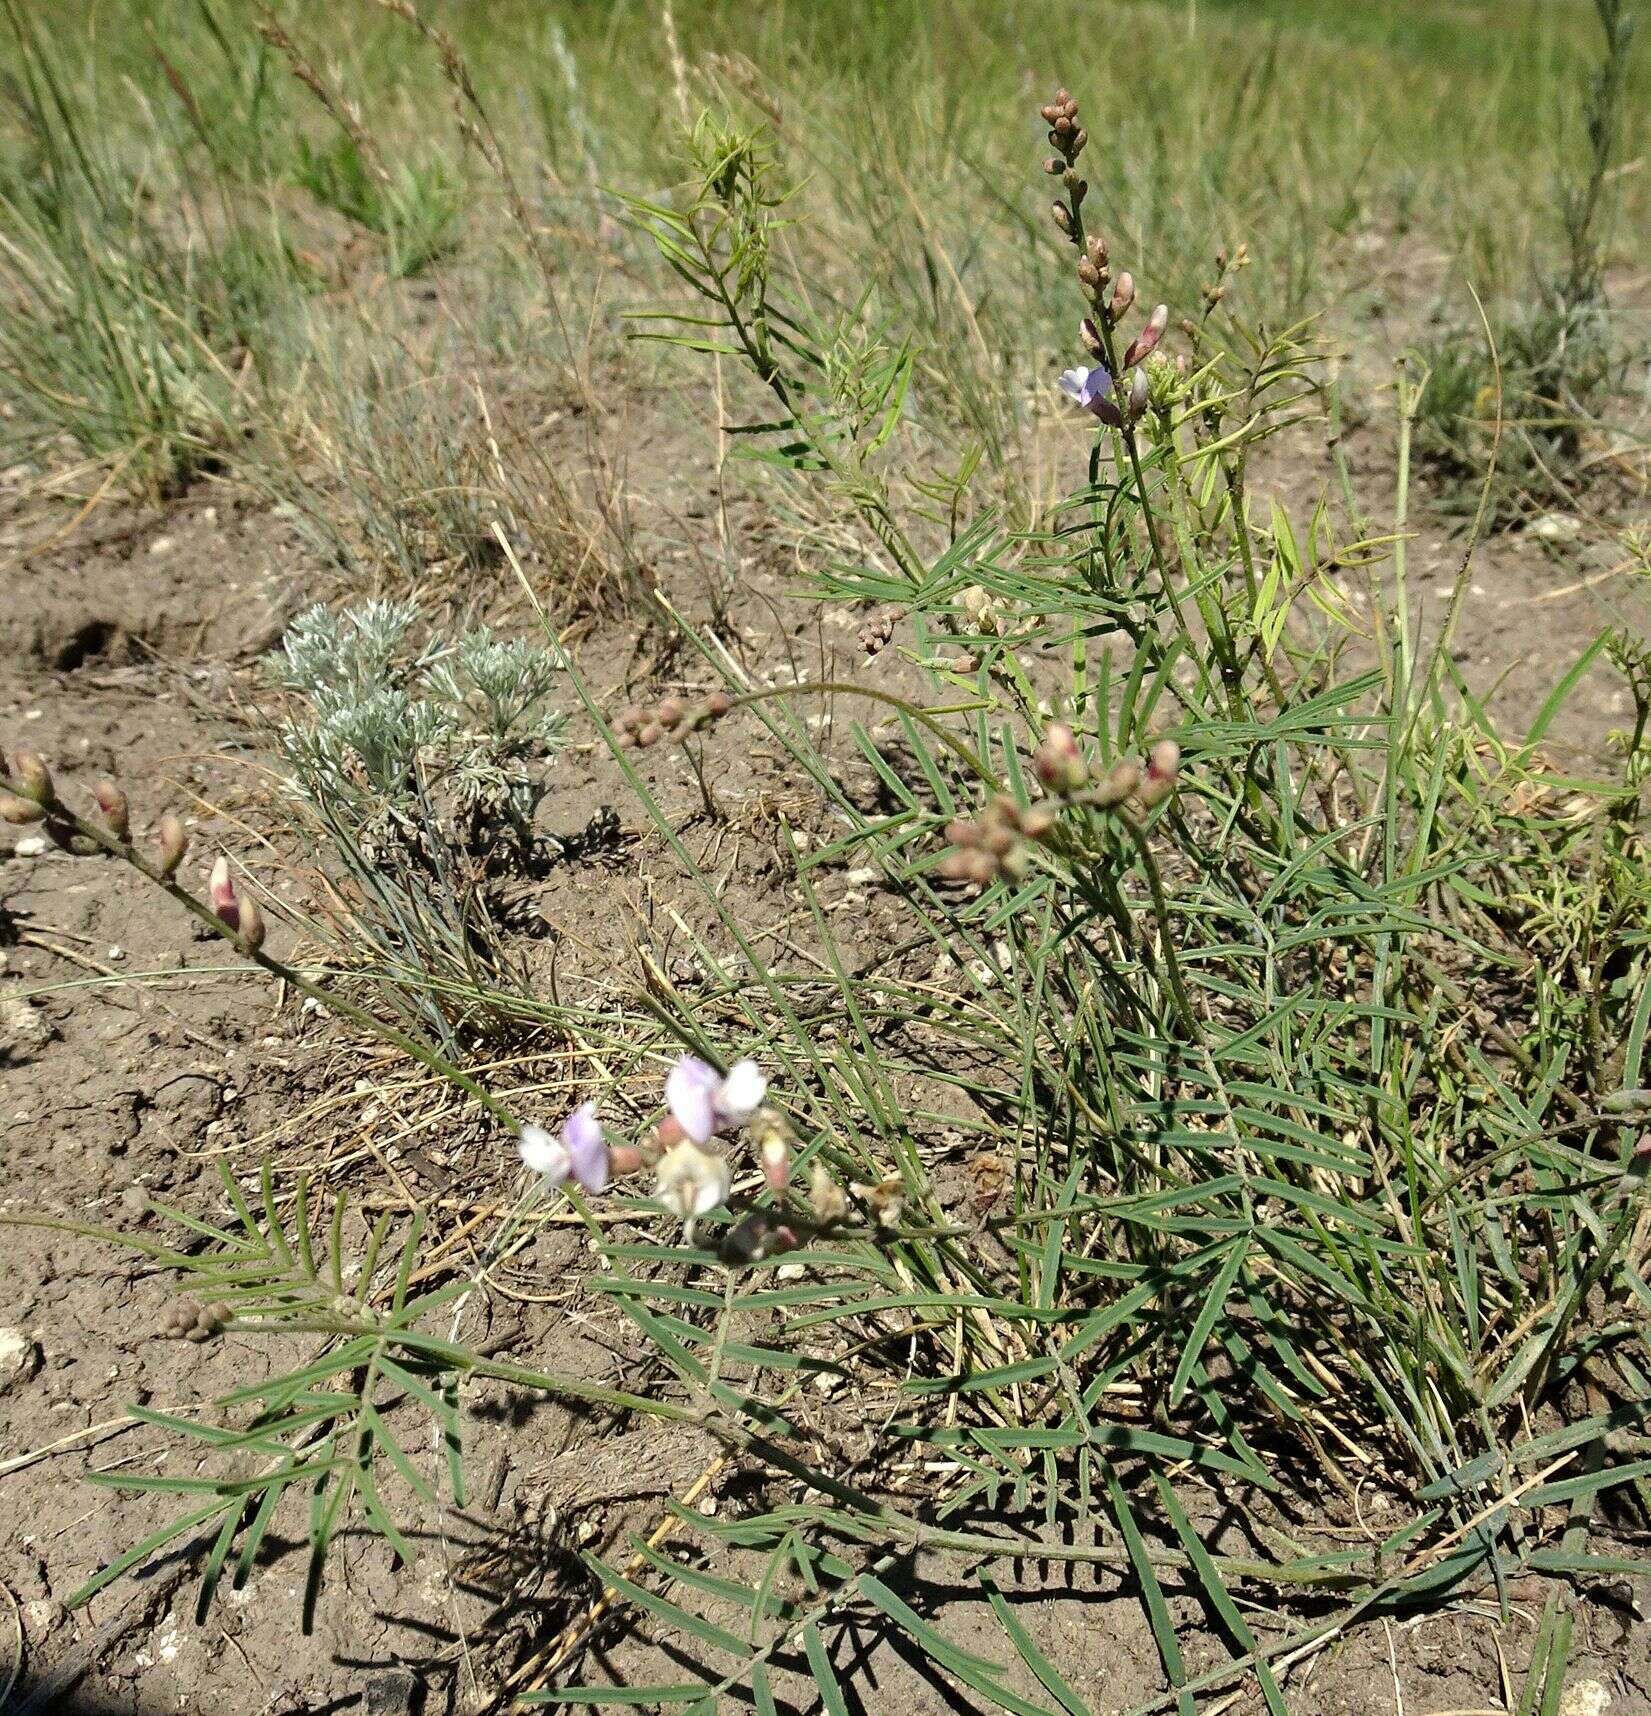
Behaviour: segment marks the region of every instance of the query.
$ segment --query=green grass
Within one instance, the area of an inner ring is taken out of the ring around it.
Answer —
[[[559,488],[497,429],[498,394],[577,401],[601,448],[605,393],[634,388],[731,432],[823,605],[898,607],[901,678],[776,690],[744,675],[713,631],[666,610],[696,680],[724,681],[734,711],[692,743],[703,783],[723,746],[768,745],[832,836],[788,855],[801,919],[782,958],[653,792],[570,651],[566,681],[654,829],[691,983],[665,954],[547,998],[465,960],[397,961],[367,937],[316,973],[257,959],[516,1126],[530,1097],[478,1083],[463,1021],[576,1046],[617,1133],[645,1139],[669,1056],[758,1054],[797,1143],[796,1186],[818,1165],[852,1212],[817,1233],[794,1192],[803,1279],[728,1265],[719,1247],[750,1197],[685,1236],[626,1188],[582,1289],[657,1362],[645,1397],[531,1373],[457,1344],[447,1296],[407,1298],[423,1234],[379,1223],[363,1243],[403,1259],[372,1305],[341,1301],[342,1213],[324,1246],[263,1187],[160,1262],[234,1302],[245,1324],[312,1337],[314,1364],[226,1403],[226,1474],[191,1478],[175,1531],[215,1530],[202,1606],[234,1552],[246,1568],[283,1495],[310,1488],[311,1612],[329,1545],[352,1514],[403,1547],[388,1474],[410,1512],[441,1504],[388,1395],[433,1417],[455,1491],[463,1471],[451,1390],[467,1371],[709,1430],[754,1484],[713,1518],[682,1509],[676,1539],[586,1569],[692,1654],[693,1677],[650,1686],[563,1685],[549,1702],[716,1710],[724,1693],[848,1708],[844,1616],[892,1636],[995,1708],[1086,1716],[1085,1665],[1039,1641],[1010,1597],[1024,1562],[1093,1563],[1127,1577],[1161,1656],[1166,1710],[1242,1682],[1277,1713],[1286,1657],[1371,1622],[1547,1580],[1553,1593],[1523,1704],[1553,1707],[1582,1588],[1641,1546],[1648,1372],[1642,1158],[1651,1004],[1643,642],[1602,637],[1523,731],[1503,731],[1449,651],[1470,562],[1463,560],[1440,639],[1423,646],[1405,552],[1426,461],[1460,458],[1480,527],[1495,516],[1482,447],[1450,442],[1485,392],[1479,359],[1447,336],[1427,391],[1399,394],[1395,489],[1290,509],[1253,496],[1251,456],[1327,390],[1325,330],[1373,292],[1419,326],[1407,245],[1443,250],[1484,296],[1538,393],[1552,333],[1528,284],[1566,263],[1556,184],[1572,184],[1592,15],[1582,6],[1401,5],[1179,4],[1089,7],[910,4],[884,6],[438,9],[466,71],[399,19],[363,5],[346,42],[294,6],[273,51],[238,7],[179,5],[163,20],[170,76],[138,35],[23,49],[31,89],[4,170],[18,208],[72,183],[89,214],[28,225],[15,265],[113,295],[107,312],[48,294],[6,349],[15,405],[42,462],[59,440],[156,490],[210,455],[299,506],[353,588],[475,595],[508,578],[564,617],[539,568],[598,543],[634,602],[634,544],[610,491]],[[1084,304],[1050,213],[1037,106],[1063,80],[1083,102],[1088,221],[1141,286],[1112,351],[1162,296],[1185,372],[1154,366],[1150,407],[1131,435],[1096,427],[1085,479],[1062,481],[1037,449]],[[1036,791],[1036,749],[1055,718],[1073,724],[1095,779],[1171,734],[1183,751],[1179,791],[1129,808]],[[1560,774],[1546,741],[1583,673],[1614,660],[1630,679],[1636,728],[1588,778]],[[980,890],[948,879],[957,824],[1047,809],[1053,825]],[[841,870],[873,870],[899,926],[869,965],[827,908]],[[996,1633],[922,1610],[908,1574],[939,1554],[981,1588]],[[1646,211],[1641,182],[1613,177],[1600,251],[1608,271]],[[811,1412],[821,1378],[863,1401],[855,1458]],[[1626,66],[1624,159],[1646,147],[1644,41]],[[1000,1193],[986,1208],[959,1208],[944,1170],[991,1162]],[[482,1272],[531,1230],[531,1196],[498,1225]],[[154,188],[200,184],[177,227],[148,215]],[[107,119],[91,98],[114,77],[147,91]],[[72,842],[102,838],[49,805],[45,825]],[[1369,1493],[1385,1504],[1376,1540],[1354,1531]],[[319,98],[287,72],[325,64]]]

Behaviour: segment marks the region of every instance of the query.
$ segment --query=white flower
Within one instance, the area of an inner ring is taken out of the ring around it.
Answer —
[[[571,1172],[572,1162],[570,1151],[563,1141],[543,1128],[535,1125],[523,1125],[519,1137],[519,1149],[522,1160],[530,1171],[543,1176],[555,1185],[565,1182]]]

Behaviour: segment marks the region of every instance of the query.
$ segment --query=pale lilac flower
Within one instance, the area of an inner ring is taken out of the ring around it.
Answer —
[[[731,1187],[731,1174],[725,1158],[707,1152],[694,1142],[684,1141],[667,1150],[657,1165],[655,1195],[657,1201],[688,1223],[707,1213],[726,1200]]]
[[[527,1168],[557,1186],[571,1179],[588,1192],[601,1193],[609,1184],[610,1160],[595,1102],[588,1102],[575,1109],[564,1122],[558,1137],[533,1124],[522,1127],[518,1149]]]
[[[686,1138],[701,1145],[718,1132],[737,1130],[755,1113],[766,1095],[767,1080],[753,1059],[740,1060],[723,1076],[700,1058],[687,1053],[679,1058],[667,1076],[665,1095],[670,1112]]]
[[[1065,370],[1059,379],[1060,388],[1077,403],[1110,426],[1121,427],[1124,419],[1115,398],[1115,380],[1103,364],[1088,369],[1076,368]]]

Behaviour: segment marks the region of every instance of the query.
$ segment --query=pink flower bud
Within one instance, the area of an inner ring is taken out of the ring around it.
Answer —
[[[163,816],[159,825],[159,841],[157,859],[157,867],[163,876],[170,877],[176,873],[188,849],[188,835],[180,818],[175,813],[168,813]]]
[[[732,706],[732,697],[726,691],[715,691],[707,699],[706,706],[708,714],[714,719],[720,719],[728,714]]]
[[[1100,359],[1104,357],[1105,347],[1095,323],[1091,318],[1085,317],[1080,324],[1080,337],[1086,349],[1093,358]]]
[[[643,1164],[643,1151],[635,1144],[620,1144],[609,1147],[609,1163],[611,1172],[616,1177],[638,1171]]]
[[[211,905],[217,917],[232,930],[239,930],[241,923],[241,911],[227,857],[219,856],[215,862],[209,878],[209,890]]]
[[[668,731],[676,727],[683,718],[684,708],[680,700],[673,697],[662,700],[655,713],[655,718],[660,727]]]
[[[1127,350],[1123,361],[1125,368],[1138,363],[1156,348],[1167,328],[1168,318],[1168,307],[1160,303],[1153,311],[1147,324]]]
[[[1140,799],[1145,806],[1151,807],[1163,802],[1173,794],[1178,783],[1181,753],[1179,745],[1174,740],[1164,739],[1153,746],[1139,792]]]
[[[765,1181],[770,1189],[777,1194],[783,1191],[789,1182],[791,1167],[791,1154],[786,1139],[777,1130],[765,1136],[760,1147],[760,1158]]]
[[[1145,368],[1137,368],[1134,373],[1127,400],[1127,414],[1132,421],[1139,418],[1146,409],[1149,396],[1149,379]]]
[[[130,826],[129,804],[126,794],[112,781],[104,780],[95,787],[95,797],[109,830],[117,839],[124,841],[128,837]]]
[[[1118,276],[1110,306],[1112,316],[1115,321],[1123,316],[1133,304],[1135,297],[1135,287],[1132,275],[1129,271],[1123,271]]]
[[[1034,773],[1047,792],[1064,796],[1080,790],[1087,783],[1088,773],[1073,729],[1065,723],[1056,722],[1050,725],[1033,758]]]

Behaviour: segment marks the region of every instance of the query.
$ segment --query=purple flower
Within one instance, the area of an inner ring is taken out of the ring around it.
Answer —
[[[686,1053],[677,1060],[667,1077],[665,1095],[670,1112],[685,1137],[701,1145],[718,1132],[738,1129],[754,1114],[766,1095],[767,1081],[754,1060],[746,1059],[733,1064],[726,1077],[698,1057]]]
[[[1090,369],[1074,368],[1064,371],[1059,379],[1059,386],[1069,397],[1103,421],[1115,427],[1121,426],[1123,418],[1112,397],[1114,390],[1114,378],[1104,366],[1098,365]]]
[[[571,1179],[587,1191],[598,1194],[608,1186],[610,1175],[609,1156],[595,1102],[585,1102],[566,1118],[557,1137],[539,1126],[523,1126],[518,1146],[525,1166],[557,1186]]]

